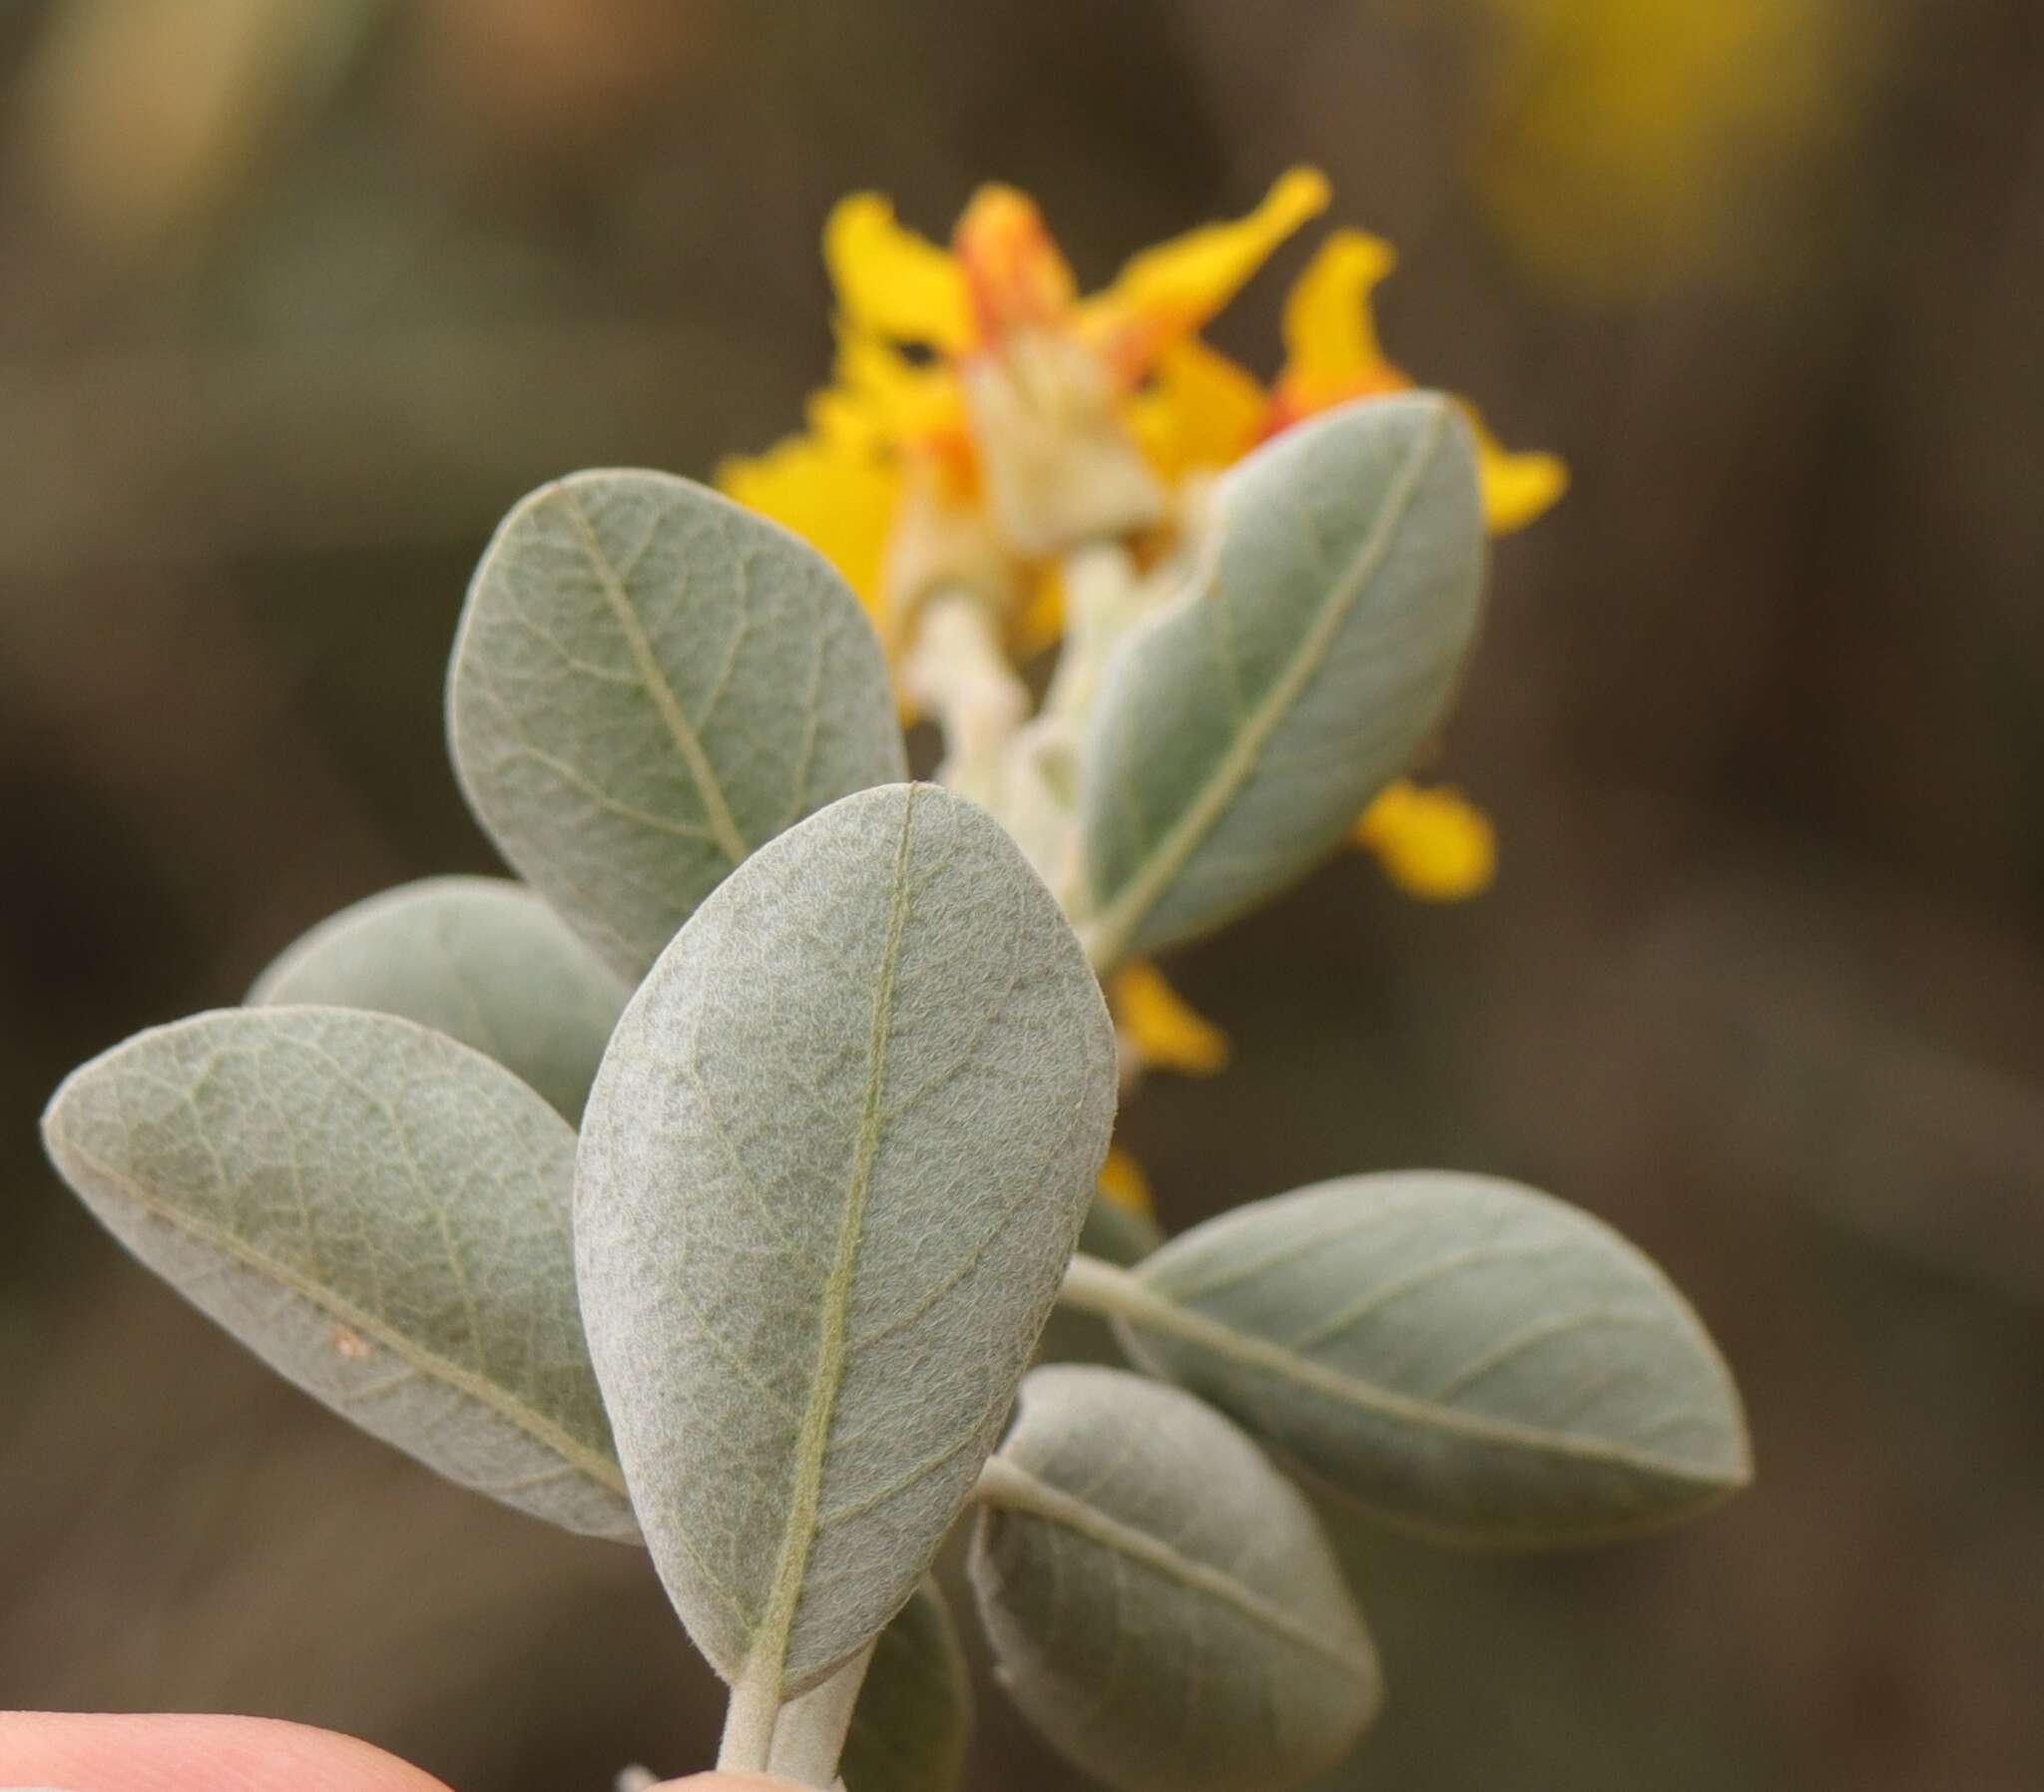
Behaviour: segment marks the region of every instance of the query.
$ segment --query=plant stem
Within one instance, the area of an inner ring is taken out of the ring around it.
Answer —
[[[1028,715],[1029,693],[1005,657],[993,613],[975,594],[961,587],[948,587],[933,594],[920,609],[899,671],[904,693],[936,718],[945,738],[945,757],[936,779],[989,807],[999,808],[1004,757],[1012,737]]]
[[[723,1772],[765,1774],[768,1769],[776,1721],[782,1707],[776,1662],[772,1673],[745,1678],[732,1687],[717,1766]]]
[[[1177,1310],[1150,1292],[1134,1275],[1112,1263],[1081,1253],[1072,1257],[1058,1295],[1059,1304],[1105,1317],[1156,1323],[1161,1315],[1168,1317]]]
[[[1142,588],[1133,557],[1120,541],[1095,541],[1071,550],[1060,563],[1065,587],[1065,640],[1043,707],[1046,715],[1075,719],[1089,711],[1111,651],[1142,611]]]
[[[1232,1359],[1243,1360],[1246,1352],[1264,1352],[1282,1360],[1284,1355],[1278,1347],[1250,1338],[1211,1318],[1156,1293],[1133,1273],[1103,1260],[1080,1254],[1073,1258],[1060,1289],[1059,1303],[1068,1307],[1119,1320],[1206,1347]]]
[[[969,1496],[972,1503],[994,1508],[1033,1511],[1032,1497],[1044,1484],[995,1455],[984,1464]]]
[[[875,1646],[871,1642],[816,1686],[782,1707],[771,1738],[769,1772],[806,1786],[828,1787],[836,1777],[844,1742]]]
[[[1080,765],[1091,711],[1110,651],[1140,613],[1143,591],[1133,558],[1125,544],[1101,540],[1076,547],[1061,562],[1065,591],[1065,632],[1056,668],[1038,714],[1016,733],[1006,752],[1007,778],[1001,817],[1075,923],[1089,907],[1077,808]]]

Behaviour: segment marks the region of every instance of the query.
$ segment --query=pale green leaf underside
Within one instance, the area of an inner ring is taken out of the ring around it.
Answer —
[[[1024,1382],[1017,1424],[986,1472],[970,1567],[983,1620],[1010,1691],[1035,1724],[1070,1760],[1122,1792],[1278,1792],[1333,1764],[1364,1729],[1380,1699],[1377,1659],[1317,1520],[1303,1497],[1235,1426],[1189,1394],[1112,1369],[1062,1365],[1035,1369]]]
[[[963,1777],[973,1721],[973,1701],[969,1668],[948,1607],[934,1582],[925,1578],[912,1599],[880,1634],[846,1737],[839,1769],[847,1792],[955,1792]]]
[[[698,485],[657,471],[587,471],[533,492],[505,517],[472,582],[449,672],[449,733],[457,772],[473,808],[509,861],[627,981],[636,983],[696,904],[756,846],[842,794],[904,775],[905,761],[883,657],[856,598],[820,555],[785,530]]]
[[[1484,549],[1471,436],[1454,408],[1435,394],[1358,400],[1288,430],[1230,471],[1217,493],[1216,539],[1189,590],[1123,644],[1110,663],[1082,770],[1081,806],[1092,903],[1088,940],[1100,964],[1205,932],[1291,883],[1334,847],[1368,799],[1403,768],[1442,713],[1477,625]]]
[[[578,1120],[598,1064],[629,991],[535,892],[508,879],[448,876],[406,884],[360,901],[324,920],[288,948],[259,977],[247,998],[251,1006],[325,1005],[369,1010],[415,1021],[492,1057],[548,1100],[571,1123]]]
[[[141,1034],[81,1068],[60,1089],[43,1120],[46,1143],[58,1167],[99,1218],[138,1257],[282,1374],[359,1425],[455,1481],[574,1531],[627,1541],[637,1536],[578,1321],[568,1225],[575,1133],[539,1096],[486,1057],[396,1017],[328,1008],[281,1007],[215,1012]]]
[[[1618,1234],[1580,1209],[1506,1181],[1445,1171],[1348,1177],[1237,1209],[1179,1236],[1133,1272],[1158,1308],[1123,1328],[1136,1361],[1203,1395],[1382,1518],[1449,1541],[1528,1547],[1596,1540],[1687,1517],[1745,1483],[1751,1473],[1743,1412],[1728,1371],[1696,1316],[1656,1267]]]
[[[584,1310],[628,1480],[658,1568],[699,1646],[729,1681],[791,1698],[870,1640],[924,1573],[993,1441],[1068,1262],[1113,1121],[1116,1053],[1100,991],[1060,910],[999,825],[972,804],[932,786],[891,785],[844,799],[760,850],[697,911],[626,1010],[590,1097],[578,1170],[576,1241]]]

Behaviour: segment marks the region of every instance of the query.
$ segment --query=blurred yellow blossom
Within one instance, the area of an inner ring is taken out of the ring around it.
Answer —
[[[1119,968],[1109,980],[1107,994],[1126,1058],[1134,1059],[1134,1069],[1160,1068],[1198,1076],[1213,1075],[1225,1067],[1231,1051],[1226,1034],[1199,1015],[1175,992],[1150,960],[1135,960]]]
[[[1284,239],[1329,202],[1318,172],[1292,169],[1247,217],[1201,227],[1134,256],[1104,290],[1085,296],[1034,202],[1009,186],[981,187],[943,247],[902,225],[884,197],[858,193],[838,203],[824,228],[824,258],[835,296],[833,380],[809,399],[804,432],[718,470],[724,490],[804,535],[841,569],[868,607],[901,672],[905,702],[937,702],[950,754],[946,774],[978,794],[1006,777],[1016,815],[1057,818],[1070,771],[1070,717],[1097,676],[1102,640],[1182,575],[1184,543],[1196,536],[1208,479],[1292,422],[1329,406],[1410,386],[1410,376],[1381,350],[1370,306],[1374,288],[1395,265],[1391,246],[1357,229],[1332,230],[1292,284],[1283,312],[1283,365],[1269,386],[1199,333]],[[1460,792],[1399,781],[1378,794],[1350,834],[1403,892],[1433,902],[1472,896],[1492,879],[1496,845],[1489,821]],[[1149,1067],[1209,1076],[1227,1063],[1228,1038],[1175,994],[1155,965],[1141,960],[1114,969],[1107,988],[1131,1081]],[[1487,523],[1498,534],[1528,524],[1562,496],[1567,471],[1555,455],[1505,451],[1472,410]],[[1055,643],[1068,624],[1085,653],[1069,648],[1036,722],[1024,686],[1006,666]],[[1142,1210],[1149,1202],[1138,1165],[1117,1151],[1102,1186]],[[1010,817],[1055,888],[1056,825],[1043,847]]]
[[[1134,443],[1127,463],[1115,458],[1127,407],[1139,384],[1226,303],[1281,240],[1327,203],[1324,178],[1302,168],[1283,176],[1248,218],[1200,228],[1135,256],[1105,290],[1085,298],[1032,201],[1009,187],[985,186],[970,201],[946,250],[900,224],[884,198],[860,193],[838,203],[824,228],[824,257],[836,297],[838,346],[833,383],[810,400],[806,432],[758,457],[729,459],[717,472],[724,490],[801,533],[840,566],[891,641],[918,593],[888,590],[886,544],[907,501],[1003,502],[1005,520],[1025,525],[1019,559],[1055,553],[1063,509],[1082,506],[1081,525],[1106,501],[1142,523],[1154,520],[1155,494]],[[1080,477],[1049,468],[1064,488],[1034,505],[1014,491],[1033,440],[1026,424],[1033,414],[1046,417],[1070,466],[1074,416],[1087,417]],[[969,428],[973,406],[1002,414],[993,466],[986,465],[987,434]]]
[[[1413,384],[1407,375],[1384,355],[1378,343],[1370,307],[1371,292],[1395,266],[1395,251],[1384,241],[1359,230],[1343,229],[1330,233],[1290,291],[1282,320],[1286,359],[1275,388],[1265,428],[1269,433],[1311,413],[1350,399],[1400,390]],[[1468,413],[1476,436],[1486,521],[1493,533],[1505,533],[1528,525],[1560,498],[1567,484],[1566,468],[1557,456],[1544,453],[1512,453],[1503,449],[1470,406]]]
[[[1351,843],[1373,854],[1388,879],[1407,896],[1430,902],[1460,901],[1480,893],[1494,879],[1496,860],[1495,830],[1484,813],[1452,787],[1425,787],[1400,778],[1379,793],[1353,827]],[[1225,1068],[1232,1052],[1227,1034],[1192,1008],[1150,960],[1135,960],[1115,971],[1106,990],[1124,1055],[1125,1078],[1160,1069],[1190,1076],[1213,1076]]]
[[[1863,62],[1882,9],[1841,0],[1469,0],[1477,16],[1488,118],[1475,168],[1480,189],[1515,247],[1547,271],[1578,287],[1623,292],[1742,252],[1756,209],[1833,136],[1855,111]]]
[[[1134,1212],[1148,1216],[1154,1213],[1155,1203],[1151,1185],[1138,1160],[1122,1146],[1111,1146],[1097,1178],[1097,1185],[1101,1194]]]
[[[1456,790],[1446,787],[1422,787],[1400,778],[1382,790],[1355,824],[1353,842],[1374,853],[1387,876],[1406,894],[1425,901],[1456,901],[1475,895],[1488,886],[1495,874],[1496,852],[1494,829],[1488,818]]]
[[[836,297],[834,380],[809,401],[806,430],[758,456],[727,459],[717,477],[727,492],[808,538],[847,575],[890,643],[941,565],[888,557],[904,510],[948,507],[990,520],[1019,563],[1007,620],[1025,651],[1054,640],[1060,612],[1056,554],[1073,539],[1156,521],[1156,481],[1168,490],[1196,471],[1221,469],[1297,417],[1356,396],[1401,389],[1412,382],[1379,348],[1368,299],[1394,260],[1388,244],[1355,229],[1333,231],[1296,282],[1284,310],[1285,364],[1272,390],[1198,335],[1281,241],[1328,203],[1323,176],[1291,169],[1246,218],[1201,227],[1136,255],[1104,290],[1085,297],[1033,202],[1012,188],[988,185],[972,197],[946,248],[901,225],[885,198],[861,193],[840,201],[824,226],[824,257]],[[1494,531],[1524,526],[1560,497],[1567,474],[1554,455],[1506,453],[1478,423],[1486,512]]]

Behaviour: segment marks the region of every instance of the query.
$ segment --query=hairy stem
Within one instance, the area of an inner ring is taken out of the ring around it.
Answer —
[[[1092,709],[1110,652],[1141,612],[1144,593],[1134,560],[1125,544],[1103,541],[1084,544],[1063,557],[1065,633],[1055,672],[1038,714],[1017,733],[1007,753],[1006,805],[1000,815],[1075,924],[1088,908],[1078,810],[1080,765]]]
[[[875,1644],[870,1642],[823,1681],[781,1708],[772,1736],[768,1770],[775,1775],[806,1786],[827,1787],[833,1782],[855,1706],[865,1679]]]
[[[1129,1272],[1104,1260],[1081,1253],[1073,1256],[1057,1297],[1061,1305],[1109,1318],[1117,1317],[1169,1326],[1179,1311],[1170,1303],[1159,1299]]]
[[[1142,612],[1144,594],[1133,556],[1120,541],[1090,542],[1068,553],[1060,563],[1065,591],[1065,641],[1043,707],[1045,715],[1076,719],[1090,711],[1110,652]]]
[[[778,1662],[771,1662],[767,1671],[749,1676],[732,1687],[717,1766],[723,1772],[765,1774],[768,1769],[776,1722],[782,1706],[779,1689]]]
[[[938,781],[998,810],[1003,762],[1010,741],[1029,713],[1029,694],[1007,659],[994,613],[976,595],[958,586],[934,593],[919,610],[900,672],[903,693],[937,719],[945,739],[945,757],[937,772]]]

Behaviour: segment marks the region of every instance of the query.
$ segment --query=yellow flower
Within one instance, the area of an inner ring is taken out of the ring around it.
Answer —
[[[1380,239],[1359,230],[1341,229],[1329,234],[1289,292],[1282,320],[1286,359],[1274,392],[1264,428],[1267,435],[1316,411],[1355,398],[1407,389],[1412,380],[1380,350],[1370,307],[1371,292],[1395,265],[1395,251]],[[1565,465],[1553,454],[1506,452],[1470,406],[1467,411],[1475,433],[1486,522],[1493,533],[1506,533],[1529,524],[1559,499],[1568,484]]]
[[[1097,1187],[1102,1195],[1134,1212],[1147,1217],[1154,1216],[1155,1205],[1150,1182],[1137,1159],[1124,1148],[1117,1145],[1110,1147],[1097,1179]]]
[[[1173,484],[1192,472],[1225,468],[1258,444],[1269,417],[1269,398],[1254,375],[1194,335],[1171,345],[1159,355],[1148,385],[1129,399],[1128,424],[1151,465]]]
[[[1232,1052],[1227,1034],[1198,1014],[1169,984],[1150,960],[1131,960],[1108,978],[1107,997],[1124,1057],[1124,1083],[1150,1069],[1165,1069],[1192,1076],[1212,1076],[1224,1069]],[[1111,1149],[1097,1184],[1104,1195],[1148,1216],[1155,1212],[1149,1181],[1137,1159],[1119,1144]]]
[[[1740,265],[1772,193],[1810,179],[1848,136],[1900,10],[1844,0],[1465,0],[1479,14],[1480,124],[1474,172],[1480,193],[1515,248],[1542,271],[1579,290],[1624,296],[1713,264]]]
[[[1006,621],[1009,651],[1020,660],[1056,643],[1064,623],[1059,548],[1090,535],[1137,536],[1160,516],[1160,492],[1233,463],[1269,436],[1318,409],[1412,384],[1378,342],[1370,297],[1396,263],[1390,245],[1356,228],[1331,231],[1293,284],[1283,309],[1284,364],[1272,388],[1203,340],[1199,332],[1288,235],[1327,204],[1327,184],[1314,170],[1290,170],[1248,217],[1199,228],[1133,256],[1104,291],[1085,296],[1032,200],[1010,187],[986,186],[973,195],[946,248],[903,226],[880,195],[851,195],[831,212],[823,250],[836,301],[834,378],[808,402],[805,432],[718,470],[725,490],[806,537],[845,573],[892,647],[923,594],[946,582],[973,591]],[[1495,838],[1487,818],[1457,792],[1396,782],[1376,797],[1350,836],[1402,891],[1442,902],[1477,894],[1495,874]],[[1143,1063],[1199,1075],[1220,1067],[1227,1041],[1178,999],[1151,966],[1118,979],[1117,1017]],[[1487,525],[1498,534],[1525,526],[1561,497],[1568,475],[1557,456],[1504,450],[1471,407]]]
[[[1350,837],[1353,843],[1373,853],[1388,878],[1407,895],[1425,901],[1457,901],[1480,893],[1493,880],[1496,858],[1494,829],[1486,816],[1457,791],[1446,787],[1423,788],[1399,779],[1380,792],[1357,821]]]
[[[1132,386],[1168,345],[1194,333],[1224,306],[1284,238],[1323,208],[1330,196],[1323,175],[1301,167],[1281,176],[1261,205],[1241,221],[1207,225],[1135,255],[1106,289],[1085,298],[1032,201],[1012,188],[984,186],[966,207],[948,252],[898,224],[888,204],[876,195],[856,195],[840,203],[825,228],[825,256],[844,328],[872,341],[927,347],[955,360],[998,348],[1029,327],[1072,328],[1106,357],[1119,383]]]
[[[1234,459],[1255,441],[1242,374],[1226,412],[1209,403],[1220,358],[1196,343],[1196,334],[1292,230],[1326,205],[1327,184],[1314,170],[1291,170],[1247,218],[1202,227],[1136,255],[1105,290],[1085,298],[1032,202],[1015,190],[994,185],[973,196],[946,250],[901,225],[884,198],[865,193],[842,200],[825,225],[824,258],[835,292],[839,343],[832,383],[809,403],[806,431],[760,456],[727,460],[716,475],[725,491],[802,534],[838,565],[888,634],[887,546],[917,463],[941,467],[951,494],[990,503],[1031,538],[1015,545],[1022,557],[1040,556],[1072,505],[1100,503],[1105,468],[1108,500],[1137,515],[1150,498],[1137,470],[1113,461],[1114,431],[1132,426],[1154,474],[1175,479],[1194,458]],[[1070,456],[1074,433],[1100,450],[1044,507],[1016,498],[1014,466],[987,462],[985,437],[974,432],[974,406],[1008,425],[1002,440],[1032,445],[1027,426],[1040,419],[1065,432],[1055,443]],[[1056,590],[1039,579],[1028,615],[1036,642],[1056,635]],[[1159,410],[1158,391],[1182,395],[1172,421]],[[1048,507],[1052,528],[1036,529]]]
[[[1109,979],[1107,995],[1118,1033],[1137,1068],[1161,1068],[1196,1076],[1210,1076],[1225,1068],[1231,1052],[1227,1035],[1202,1017],[1176,993],[1150,960],[1131,960]]]
[[[857,435],[818,426],[806,434],[787,437],[760,457],[730,457],[717,469],[716,482],[728,495],[800,535],[832,562],[871,609],[874,605],[900,487],[900,470]],[[812,414],[824,407],[812,404]]]

